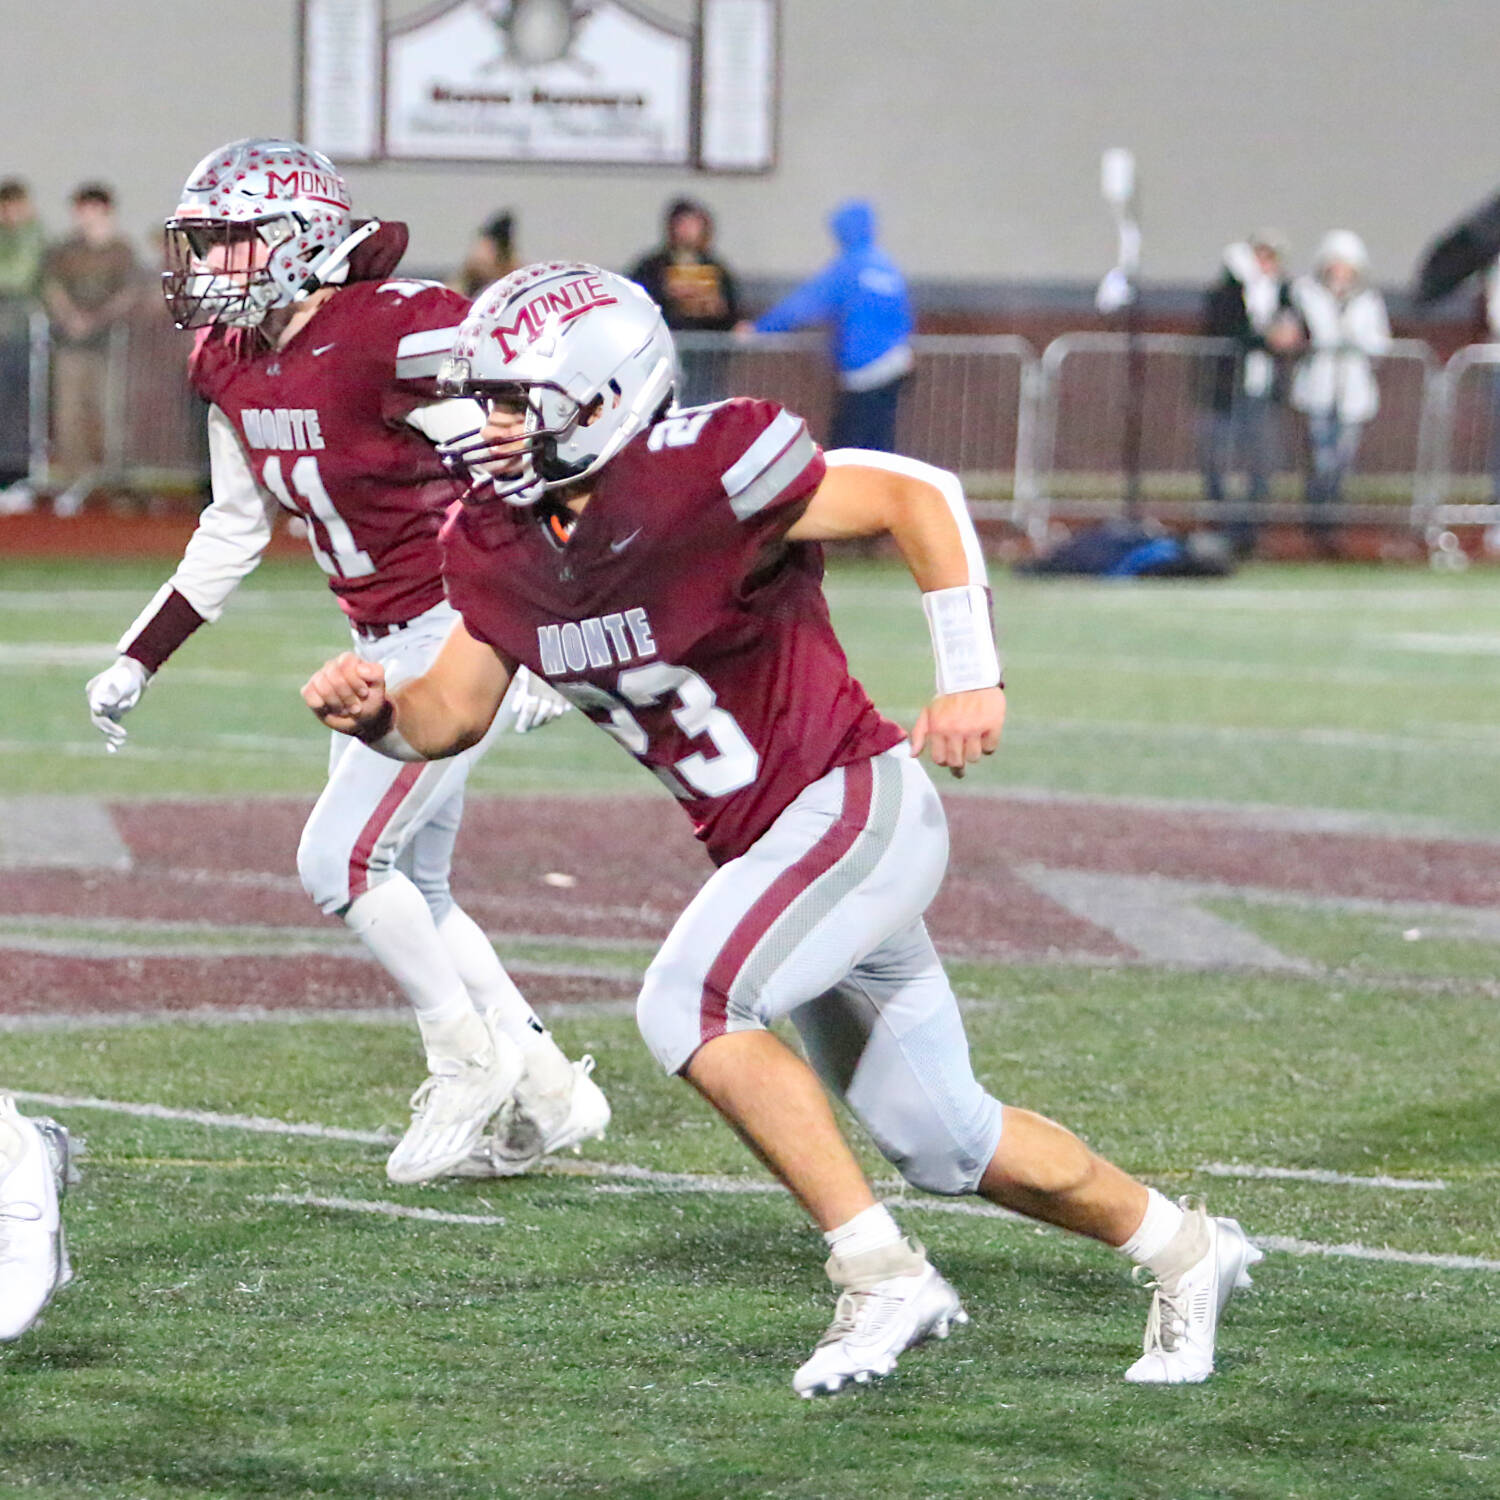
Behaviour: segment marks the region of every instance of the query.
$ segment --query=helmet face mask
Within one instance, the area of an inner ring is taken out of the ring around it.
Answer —
[[[459,387],[451,379],[440,382],[440,389],[477,400],[490,416],[483,427],[441,444],[442,457],[451,470],[469,477],[471,488],[465,499],[499,498],[520,507],[536,503],[546,490],[578,479],[580,465],[568,465],[558,457],[558,444],[567,442],[590,413],[560,388],[539,384],[523,385],[466,381]],[[503,416],[504,435],[492,436],[496,416]]]
[[[344,266],[338,249],[350,239],[352,225],[349,192],[341,175],[327,158],[293,141],[249,139],[229,144],[205,158],[188,178],[176,211],[166,222],[163,292],[176,325],[183,328],[208,326],[255,327],[273,309],[293,305]]]
[[[545,263],[522,268],[484,292],[464,321],[439,384],[448,395],[473,397],[510,418],[442,445],[449,467],[469,473],[471,500],[497,497],[517,506],[534,505],[548,490],[577,483],[596,472],[670,405],[677,381],[676,353],[658,307],[632,282],[586,263]]]
[[[270,251],[296,234],[296,226],[284,215],[250,224],[173,216],[165,225],[166,263],[165,294],[177,326],[187,328],[218,324],[229,327],[256,327],[270,309],[281,302],[281,291],[269,271]]]

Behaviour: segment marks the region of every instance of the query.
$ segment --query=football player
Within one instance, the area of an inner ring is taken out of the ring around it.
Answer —
[[[444,599],[437,532],[458,491],[433,444],[474,426],[474,402],[439,398],[433,381],[469,303],[437,284],[395,275],[408,238],[404,224],[353,220],[346,182],[327,158],[293,141],[246,139],[214,151],[193,171],[166,229],[165,298],[179,327],[200,329],[189,372],[194,389],[207,401],[212,497],[177,569],[123,634],[117,660],[86,687],[92,720],[116,749],[126,738],[122,723],[164,662],[198,626],[218,618],[234,588],[257,566],[279,512],[298,517],[351,629],[355,650],[394,678],[421,674],[458,617]],[[430,1074],[412,1098],[412,1123],[386,1164],[391,1180],[411,1184],[447,1174],[525,1171],[542,1154],[602,1133],[609,1110],[586,1059],[570,1064],[507,975],[486,936],[449,894],[449,873],[468,773],[480,747],[440,765],[402,766],[335,734],[328,779],[303,831],[297,862],[303,886],[325,914],[339,915],[398,984],[415,1009]],[[567,708],[542,682],[518,673],[492,729],[522,732]]]
[[[68,1131],[52,1119],[24,1117],[10,1096],[0,1094],[0,1341],[16,1340],[35,1322],[55,1292],[74,1279],[60,1220],[60,1201],[69,1180],[70,1142]]]
[[[718,868],[681,916],[643,980],[637,1021],[658,1062],[696,1087],[787,1185],[825,1234],[838,1305],[832,1326],[792,1381],[804,1397],[889,1373],[901,1351],[966,1320],[956,1293],[876,1199],[838,1128],[823,1086],[846,1102],[907,1181],[930,1192],[979,1196],[1118,1248],[1155,1278],[1144,1351],[1125,1378],[1146,1383],[1198,1382],[1211,1373],[1219,1312],[1260,1254],[1235,1222],[1148,1189],[1043,1116],[996,1100],[974,1078],[957,1002],[922,921],[946,868],[944,809],[918,757],[958,773],[997,747],[1005,710],[982,554],[956,477],[912,460],[854,450],[822,454],[797,415],[756,399],[673,411],[674,348],[656,306],[632,283],[584,264],[546,264],[522,269],[481,296],[457,337],[446,388],[484,399],[490,414],[478,438],[449,445],[480,478],[445,528],[445,578],[462,620],[427,674],[393,687],[378,664],[345,654],[310,679],[303,699],[332,727],[413,764],[459,752],[483,738],[516,670],[538,672],[661,778],[681,801]],[[823,541],[891,535],[920,587],[936,660],[937,691],[909,734],[880,715],[848,670],[821,589]],[[807,1063],[767,1028],[785,1016],[801,1035]]]

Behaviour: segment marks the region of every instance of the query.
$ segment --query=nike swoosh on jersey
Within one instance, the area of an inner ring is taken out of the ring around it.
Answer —
[[[610,542],[610,550],[612,554],[619,554],[629,547],[639,535],[642,528],[638,528],[622,539]]]
[[[316,357],[336,347],[336,341],[325,345],[313,348],[311,351],[312,356]]]

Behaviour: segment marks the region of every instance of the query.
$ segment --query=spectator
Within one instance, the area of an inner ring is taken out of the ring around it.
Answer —
[[[661,308],[668,327],[675,331],[728,331],[738,320],[738,292],[733,274],[712,252],[714,222],[708,208],[692,199],[680,198],[669,204],[664,221],[664,241],[658,249],[638,261],[626,275],[643,287]]]
[[[125,318],[138,290],[139,267],[133,251],[116,227],[113,192],[101,183],[80,186],[71,198],[74,233],[51,248],[45,260],[42,292],[53,330],[53,469],[68,482],[68,489],[53,502],[57,515],[75,515],[94,484],[105,457],[105,404],[108,375],[108,346],[111,329]]]
[[[877,246],[875,216],[870,203],[851,199],[835,209],[828,222],[841,251],[826,267],[751,324],[755,332],[770,333],[821,323],[829,327],[832,353],[840,388],[828,446],[835,449],[848,447],[894,452],[898,396],[914,360],[909,342],[913,321],[905,280],[893,261]]]
[[[739,297],[734,275],[712,252],[714,221],[706,206],[686,197],[670,202],[665,213],[663,242],[657,250],[641,258],[627,273],[660,306],[669,329],[680,332],[724,332],[734,328],[739,318]],[[678,348],[681,377],[678,403],[686,408],[701,405],[723,398],[729,364],[723,350],[695,349],[690,346]]]
[[[1343,480],[1357,452],[1361,434],[1379,407],[1378,387],[1371,360],[1389,349],[1390,329],[1385,303],[1379,291],[1367,284],[1368,258],[1364,242],[1349,230],[1328,232],[1319,246],[1314,275],[1296,278],[1291,297],[1307,331],[1308,347],[1293,378],[1291,404],[1306,415],[1312,462],[1307,481],[1308,529],[1317,551],[1337,556],[1336,533],[1328,521],[1325,508],[1340,501]]]
[[[1304,336],[1283,268],[1284,238],[1268,229],[1225,248],[1223,276],[1207,291],[1202,330],[1206,336],[1232,339],[1238,347],[1232,354],[1208,361],[1204,395],[1207,410],[1202,439],[1202,458],[1206,496],[1217,504],[1226,501],[1225,475],[1230,467],[1244,467],[1247,482],[1243,505],[1226,530],[1231,543],[1241,556],[1253,554],[1257,531],[1248,509],[1265,501],[1278,455],[1277,409],[1283,396],[1277,357],[1296,351]]]
[[[515,253],[515,215],[509,210],[495,213],[479,229],[456,276],[450,284],[452,289],[471,300],[478,296],[483,290],[515,269],[520,263]]]
[[[30,317],[39,305],[45,238],[27,184],[14,178],[0,182],[0,487],[0,514],[18,514],[32,509],[36,499],[30,484],[29,381]]]
[[[1500,363],[1491,367],[1491,404],[1488,443],[1488,463],[1491,486],[1490,504],[1500,506]],[[1482,294],[1484,333],[1491,343],[1500,343],[1500,259],[1491,265],[1484,280]],[[1486,547],[1490,550],[1491,535],[1487,534]],[[1493,540],[1500,542],[1500,533],[1496,533]]]

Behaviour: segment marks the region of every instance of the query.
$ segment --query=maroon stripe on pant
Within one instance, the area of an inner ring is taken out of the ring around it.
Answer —
[[[831,869],[848,853],[867,824],[872,804],[874,773],[869,759],[844,766],[844,799],[840,815],[825,834],[796,862],[778,876],[738,922],[711,965],[704,982],[700,1004],[700,1035],[702,1043],[727,1031],[728,996],[734,981],[755,948],[779,918],[807,888]]]
[[[404,765],[362,830],[351,852],[349,871],[349,899],[351,903],[368,889],[368,863],[373,850],[406,796],[415,784],[425,766],[416,762]]]

